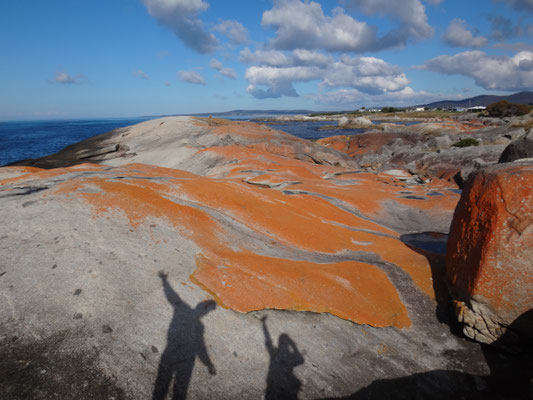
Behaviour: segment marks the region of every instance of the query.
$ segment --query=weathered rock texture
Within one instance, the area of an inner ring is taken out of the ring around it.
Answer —
[[[38,382],[56,382],[75,397],[93,376],[103,397],[142,398],[172,396],[171,379],[177,380],[174,397],[260,399],[264,393],[290,393],[305,398],[348,396],[380,379],[394,379],[411,375],[422,393],[433,393],[435,398],[448,398],[458,390],[468,398],[488,392],[488,378],[489,368],[476,344],[457,338],[436,318],[446,234],[458,196],[447,182],[436,180],[426,186],[407,181],[395,170],[383,175],[356,170],[348,155],[255,124],[173,117],[143,123],[97,137],[70,147],[55,155],[26,162],[29,166],[0,168],[0,359],[12,360],[0,366],[0,397],[15,393],[29,361],[28,397],[54,397],[53,389]],[[71,368],[88,370],[61,382],[60,371],[71,359],[80,361]],[[28,359],[28,348],[47,350]],[[431,371],[440,371],[441,381],[431,378]],[[410,385],[403,394],[414,395]]]
[[[377,129],[360,134],[348,136],[338,136],[320,139],[318,143],[345,153],[352,157],[358,167],[376,171],[398,168],[406,170],[424,179],[436,178],[454,182],[462,188],[469,174],[485,165],[497,163],[503,150],[511,141],[525,132],[524,128],[514,127],[510,124],[499,126],[490,121],[447,119],[439,121],[427,122],[409,126],[387,123],[376,125]],[[453,146],[465,138],[472,138],[478,141],[479,146],[463,147]],[[526,150],[520,150],[521,154]]]
[[[484,343],[492,343],[501,337],[509,326],[522,314],[533,308],[533,163],[499,164],[485,168],[473,174],[468,182],[454,215],[447,252],[447,271],[450,281],[452,295],[456,300],[456,309],[459,320],[464,324],[464,332],[467,336]],[[512,328],[521,334],[533,339],[533,318]]]
[[[502,163],[510,162],[522,159],[533,158],[533,131],[531,128],[528,133],[518,138],[506,147],[500,157],[499,162]]]

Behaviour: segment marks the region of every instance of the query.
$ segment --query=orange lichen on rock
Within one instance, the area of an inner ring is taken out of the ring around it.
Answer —
[[[252,169],[260,171],[276,171],[284,173],[291,173],[298,177],[302,178],[317,179],[327,171],[331,171],[331,168],[319,165],[313,166],[316,168],[309,168],[309,163],[276,154],[260,149],[241,146],[225,146],[221,147],[213,147],[201,150],[198,153],[208,152],[216,154],[228,160],[238,160],[238,163],[231,164],[226,167],[231,171],[227,178],[243,176],[239,171]]]
[[[514,321],[533,308],[533,163],[509,163],[495,165],[476,172],[469,180],[456,210],[450,233],[446,261],[452,296],[456,299],[456,309],[459,319],[464,325],[464,331],[467,336],[484,343],[491,343],[497,340]],[[522,321],[513,328],[529,337],[533,337],[533,319],[528,321]]]
[[[475,177],[465,190],[456,210],[450,234],[450,239],[448,247],[447,268],[453,288],[460,297],[482,296],[494,309],[512,311],[533,309],[533,248],[533,165],[500,164],[475,173]]]
[[[281,131],[276,131],[267,127],[266,126],[251,122],[237,121],[231,121],[222,119],[212,118],[210,124],[208,119],[202,118],[197,118],[195,124],[195,125],[204,127],[204,126],[208,125],[211,133],[223,136],[229,135],[232,137],[237,137],[253,139],[258,139],[262,141],[269,141],[270,136],[284,137],[292,141],[304,141],[300,139]]]
[[[72,167],[69,169],[62,168],[48,169],[43,169],[32,167],[23,166],[19,167],[8,167],[13,171],[17,170],[21,173],[11,178],[0,180],[0,185],[4,185],[11,184],[30,179],[34,180],[47,179],[62,175],[68,172],[73,172]],[[85,170],[92,168],[89,164],[82,164],[75,167],[77,168],[74,170],[77,172]],[[98,169],[102,169],[104,167],[97,166],[93,166]]]
[[[336,150],[344,152],[348,154],[349,152],[350,142],[351,136],[345,135],[340,135],[338,136],[334,136],[318,139],[317,143]]]
[[[187,179],[155,183],[139,177],[139,171],[132,165],[130,178],[118,181],[112,176],[106,178],[96,177],[73,180],[59,184],[57,194],[80,196],[86,200],[99,216],[115,210],[122,211],[132,226],[136,226],[149,217],[161,218],[174,225],[181,234],[193,240],[199,247],[203,255],[198,258],[198,270],[193,276],[196,282],[215,295],[221,304],[242,312],[266,308],[274,308],[328,312],[351,321],[378,326],[395,326],[400,328],[410,326],[406,310],[395,288],[390,282],[386,274],[373,265],[352,261],[323,264],[264,256],[246,250],[236,251],[235,246],[246,246],[244,242],[232,243],[232,235],[206,212],[196,207],[180,204],[167,197],[166,192],[172,192],[176,183],[186,198],[192,198],[193,188],[205,193],[205,197],[196,196],[194,203],[209,208],[218,203],[218,209],[224,212],[232,211],[228,198],[240,199],[246,195],[246,190],[240,191],[232,184],[224,184],[199,177],[197,182]],[[272,229],[276,224],[269,221],[267,214],[273,210],[266,210],[266,214],[256,216],[257,220],[270,222],[263,225],[264,229]],[[327,231],[322,234],[309,235],[315,248],[319,243],[313,241],[315,236],[322,239],[332,233]],[[233,211],[245,206],[247,202],[234,202]],[[267,198],[255,211],[276,200]],[[88,192],[81,190],[86,187],[98,187],[99,191]],[[159,178],[161,170],[156,167],[153,175]],[[119,175],[127,175],[127,168],[122,167]],[[241,187],[253,192],[259,189],[246,187]],[[207,200],[212,196],[218,196],[211,202]],[[168,186],[166,190],[161,191],[161,187]],[[145,166],[144,175],[148,176]]]
[[[417,215],[439,215],[452,209],[458,196],[437,185],[406,184],[392,174],[383,176],[358,170],[347,156],[314,143],[254,124],[216,120],[191,121],[181,118],[173,125],[165,124],[165,139],[172,143],[173,129],[188,129],[187,124],[194,125],[194,133],[202,132],[202,143],[212,143],[211,148],[188,141],[186,131],[178,131],[179,147],[188,149],[174,159],[171,151],[157,147],[153,155],[128,155],[134,160],[158,162],[163,150],[165,162],[176,166],[172,168],[136,163],[126,165],[119,155],[108,162],[113,166],[84,164],[66,168],[20,171],[4,184],[23,191],[22,182],[46,181],[45,197],[65,201],[86,201],[95,216],[113,219],[131,229],[159,218],[175,231],[177,240],[191,240],[192,251],[197,253],[197,269],[190,279],[214,295],[220,304],[242,312],[270,308],[327,312],[351,321],[377,326],[407,327],[411,324],[401,294],[408,290],[434,298],[431,268],[427,258],[402,242],[394,214],[400,210],[411,210]],[[124,144],[141,153],[150,137],[139,126],[123,138],[110,137],[105,140],[127,140]],[[191,171],[202,171],[200,175],[180,170],[180,155],[191,161]],[[408,283],[396,286],[399,276],[408,279]],[[438,196],[428,197],[428,192],[441,190]],[[402,270],[394,272],[395,279],[388,279],[395,267]]]
[[[295,261],[262,256],[248,252],[229,252],[217,258],[198,257],[198,268],[191,277],[227,306],[238,311],[246,312],[268,308],[304,311],[327,312],[345,319],[378,327],[394,326],[400,328],[410,327],[410,322],[406,309],[386,274],[375,266],[353,261],[330,264],[319,264],[302,261]]]
[[[375,152],[379,150],[385,145],[398,138],[403,138],[405,135],[401,133],[385,132],[370,132],[347,136],[336,136],[320,139],[316,142],[322,145],[336,149],[345,153],[352,157],[363,154]]]

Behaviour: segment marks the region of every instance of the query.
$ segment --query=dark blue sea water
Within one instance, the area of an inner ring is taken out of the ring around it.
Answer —
[[[55,153],[67,146],[114,129],[131,125],[151,119],[156,117],[138,117],[140,118],[117,119],[83,120],[35,121],[0,122],[0,166],[28,158],[36,158]],[[319,128],[328,125],[334,125],[335,121],[305,122],[289,122],[280,124],[272,122],[256,121],[270,126],[274,129],[281,130],[305,139],[318,139],[338,135],[350,135],[363,132],[363,129],[341,130],[320,130]],[[251,118],[240,117],[231,119],[246,120],[254,120]]]
[[[0,122],[0,166],[24,159],[40,157],[54,153],[69,145],[79,142],[93,136],[107,132],[114,129],[127,126],[151,119],[149,116],[142,118],[116,119],[86,120],[37,121],[9,122]]]
[[[332,136],[343,135],[352,135],[364,132],[366,129],[344,129],[340,130],[336,129],[329,129],[321,130],[320,127],[336,125],[335,121],[304,122],[303,122],[297,122],[277,123],[261,122],[274,129],[286,132],[301,138],[314,140]]]

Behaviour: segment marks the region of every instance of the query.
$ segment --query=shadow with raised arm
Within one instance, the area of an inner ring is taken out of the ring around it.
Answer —
[[[267,386],[265,394],[265,400],[282,399],[297,399],[302,383],[294,374],[294,368],[304,363],[304,358],[298,349],[294,341],[285,333],[280,335],[278,339],[278,346],[275,348],[266,324],[266,317],[261,318],[265,339],[265,345],[268,351],[270,358],[269,370],[267,377]]]
[[[168,329],[166,347],[161,357],[152,398],[154,400],[161,400],[167,398],[172,383],[172,400],[185,399],[195,362],[197,356],[207,368],[210,374],[215,375],[216,371],[207,351],[204,338],[204,328],[201,318],[216,308],[216,303],[212,300],[201,302],[194,309],[184,302],[168,282],[168,275],[160,271],[158,275],[161,279],[165,296],[174,309],[173,317]]]

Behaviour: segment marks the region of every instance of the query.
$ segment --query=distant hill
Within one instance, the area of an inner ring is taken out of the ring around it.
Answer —
[[[453,100],[448,100],[440,101],[420,106],[420,107],[437,108],[469,107],[480,106],[486,106],[495,102],[503,100],[506,100],[513,103],[524,104],[533,104],[533,92],[520,92],[507,96],[483,95],[455,101]]]
[[[231,110],[233,111],[210,113],[206,113],[192,114],[198,116],[209,116],[209,115],[218,117],[229,116],[245,116],[262,115],[260,116],[269,115],[292,115],[301,114],[308,115],[317,111],[303,110]]]

